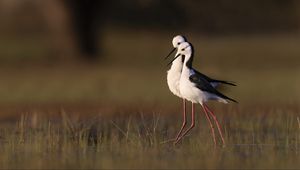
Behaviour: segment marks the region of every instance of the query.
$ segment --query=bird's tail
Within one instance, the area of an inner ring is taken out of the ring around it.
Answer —
[[[233,102],[238,103],[236,100],[226,96],[227,95],[225,95],[221,93],[219,93],[218,96],[218,101],[225,103],[228,103],[228,101],[232,101]]]
[[[237,86],[234,82],[221,80],[214,80],[218,83],[234,86]]]
[[[227,100],[229,100],[233,102],[238,103],[237,101],[233,99],[228,97]]]

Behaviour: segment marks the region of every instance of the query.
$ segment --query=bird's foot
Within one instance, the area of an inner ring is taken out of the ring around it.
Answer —
[[[180,140],[177,139],[177,140],[173,142],[173,146],[176,146]]]
[[[175,139],[170,139],[162,142],[159,144],[164,144],[168,143],[173,142],[175,143],[177,140],[177,138],[173,138]]]

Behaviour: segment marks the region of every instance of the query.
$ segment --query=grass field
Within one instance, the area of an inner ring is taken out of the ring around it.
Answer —
[[[150,110],[141,112],[130,112],[114,111],[114,114],[101,114],[100,110],[96,116],[86,116],[84,110],[72,116],[73,112],[59,111],[31,112],[22,114],[16,123],[2,123],[0,130],[1,153],[0,160],[2,169],[11,168],[15,169],[24,168],[80,168],[177,168],[200,168],[204,169],[211,168],[225,169],[230,168],[262,168],[283,169],[299,167],[300,125],[297,120],[299,107],[295,106],[255,106],[249,107],[218,106],[213,107],[222,123],[225,132],[226,146],[214,148],[208,125],[203,114],[197,114],[197,124],[195,130],[179,144],[173,147],[172,143],[166,144],[160,143],[173,137],[180,126],[179,113],[170,110],[162,113],[158,112],[154,113]]]
[[[13,49],[22,45],[15,42],[0,41],[0,45],[7,47],[0,50],[1,60],[11,64],[1,65],[0,72],[1,81],[0,90],[0,169],[71,168],[93,169],[98,168],[180,168],[185,169],[200,168],[204,169],[213,168],[223,169],[227,168],[296,169],[300,167],[299,158],[300,136],[300,109],[299,70],[300,41],[297,35],[278,35],[246,37],[207,37],[195,34],[188,35],[196,48],[195,66],[204,73],[216,78],[222,78],[236,82],[239,86],[232,88],[223,88],[224,93],[238,100],[239,104],[226,105],[215,103],[208,103],[221,121],[227,146],[214,148],[208,124],[199,106],[197,108],[197,127],[177,146],[160,143],[174,137],[181,124],[181,101],[169,92],[166,82],[166,61],[161,60],[171,47],[170,39],[173,35],[167,35],[139,32],[135,34],[129,33],[108,32],[104,38],[105,57],[100,64],[69,63],[65,64],[48,63],[22,64],[22,49],[11,52],[5,49]],[[46,47],[35,49],[32,41],[24,42],[26,55],[35,59],[48,53]],[[7,55],[16,57],[8,60]]]

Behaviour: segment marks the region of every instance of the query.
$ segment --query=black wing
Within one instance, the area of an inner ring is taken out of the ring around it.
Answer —
[[[203,91],[205,91],[209,93],[214,94],[224,99],[227,99],[237,103],[237,101],[233,99],[226,96],[218,91],[214,88],[212,86],[208,80],[200,74],[199,75],[196,71],[195,74],[191,75],[189,78],[190,81],[196,84],[196,87]]]
[[[234,86],[235,86],[237,85],[232,82],[227,81],[223,80],[219,80],[213,79],[203,74],[196,70],[193,70],[195,73],[201,77],[202,77],[208,81],[210,83],[220,83],[229,85]]]

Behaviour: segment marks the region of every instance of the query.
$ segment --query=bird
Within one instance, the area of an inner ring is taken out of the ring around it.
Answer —
[[[177,140],[180,136],[187,123],[186,114],[186,100],[181,96],[179,88],[179,83],[182,69],[183,65],[184,59],[185,58],[180,55],[167,65],[171,64],[170,68],[167,72],[167,80],[168,86],[171,92],[175,95],[183,99],[183,121],[180,129],[175,138],[167,141],[177,141]],[[165,58],[166,59],[177,49],[178,49],[178,46],[184,42],[188,42],[186,37],[182,35],[178,35],[173,38],[172,43],[173,47],[174,47]],[[217,87],[221,84],[225,84],[234,86],[236,85],[232,83],[227,81],[213,79],[199,72],[196,72],[208,81],[213,87]],[[179,51],[177,50],[177,52],[175,56],[177,56]]]
[[[223,136],[219,122],[215,115],[208,107],[205,103],[210,100],[212,100],[224,103],[228,103],[230,101],[237,103],[237,101],[231,98],[226,96],[218,91],[209,80],[205,75],[196,70],[192,67],[194,55],[194,52],[192,44],[187,42],[183,42],[177,47],[178,51],[176,55],[170,63],[180,57],[184,58],[184,60],[180,78],[179,83],[179,89],[181,97],[191,102],[192,102],[192,122],[189,128],[183,132],[177,139],[174,144],[177,144],[195,125],[195,104],[199,103],[202,107],[210,124],[214,142],[216,146],[216,140],[213,127],[211,122],[208,115],[212,116],[212,117],[216,124],[220,135],[222,140],[223,145],[225,145],[225,141]]]
[[[170,68],[167,72],[167,83],[170,90],[173,94],[181,98],[180,92],[179,89],[179,82],[181,74],[182,68],[183,59],[180,55],[179,57],[174,60],[173,60],[172,64]],[[173,38],[172,43],[174,48],[171,51],[165,58],[166,59],[177,49],[180,44],[187,41],[185,37],[181,35],[178,35]],[[177,52],[175,56],[174,57],[176,56],[178,52]]]
[[[167,82],[169,89],[174,95],[180,97],[178,98],[182,98],[179,89],[179,84],[182,68],[183,65],[182,65],[184,58],[183,59],[180,55],[179,57],[174,60],[173,60],[172,64],[170,68],[167,72]],[[174,48],[171,51],[165,58],[166,59],[177,49],[180,44],[187,41],[187,40],[184,36],[180,35],[178,35],[173,38],[172,43]],[[186,102],[184,98],[183,97],[182,103],[183,101],[183,122],[181,127],[175,138],[168,141],[177,141],[177,140],[181,134],[187,123],[186,116]],[[175,57],[177,55],[176,53]]]

